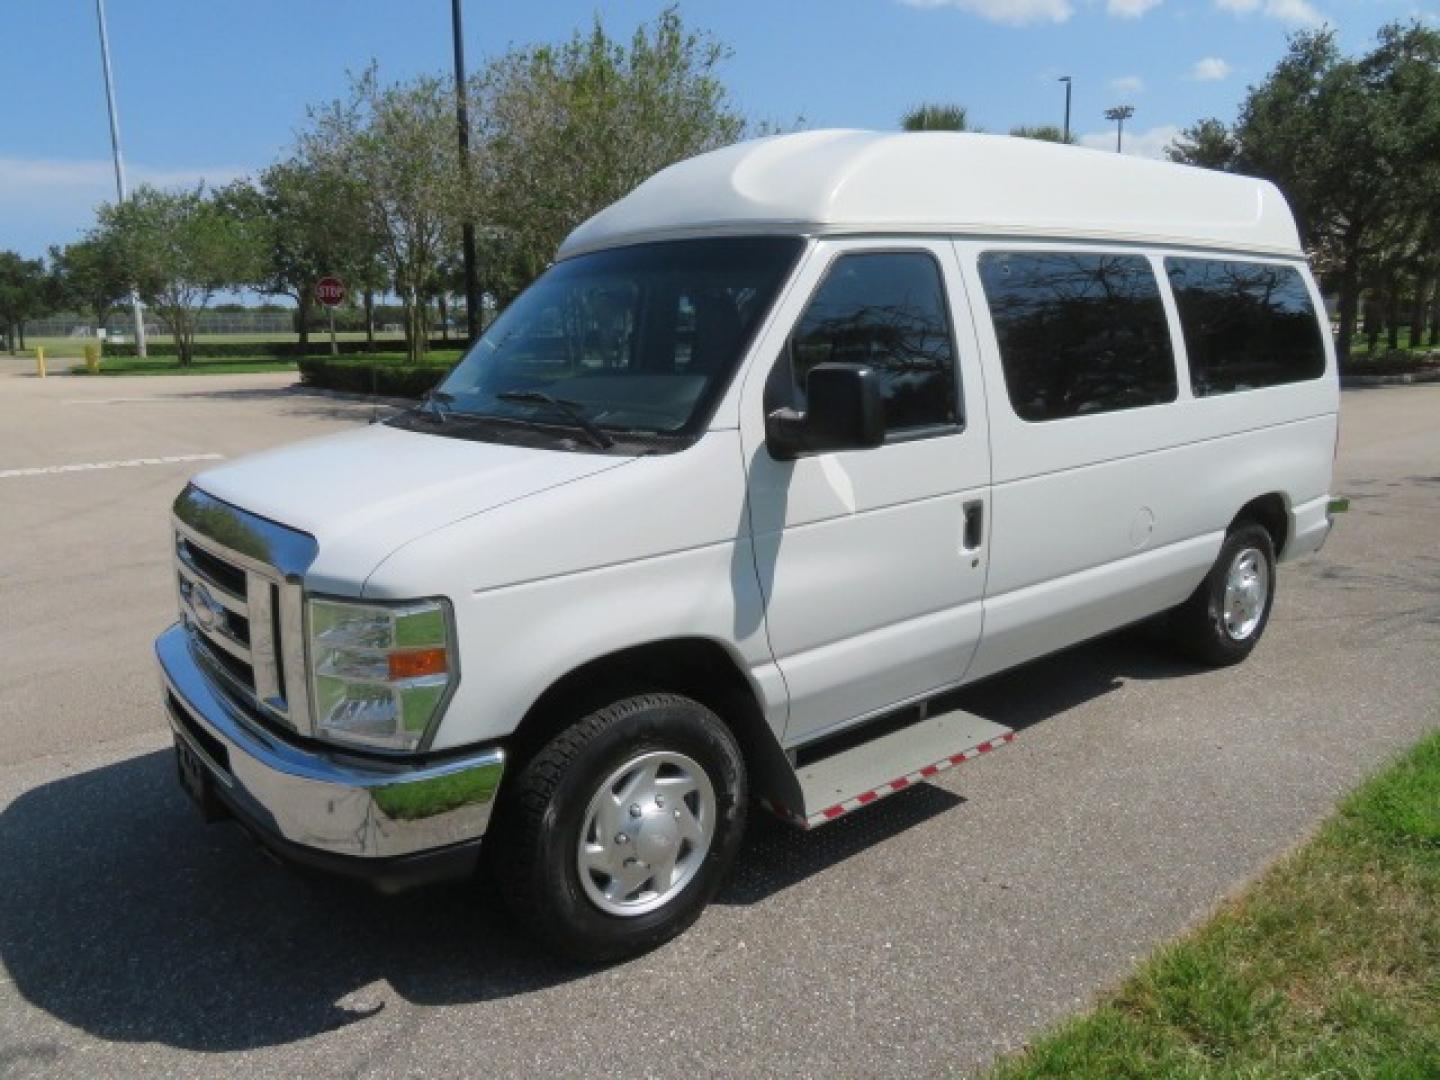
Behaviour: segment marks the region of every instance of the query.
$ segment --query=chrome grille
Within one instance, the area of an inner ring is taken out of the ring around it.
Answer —
[[[216,685],[260,715],[307,735],[310,730],[308,703],[305,691],[302,572],[316,552],[314,539],[227,505],[191,487],[177,501],[175,511],[175,568],[180,610],[196,655]],[[211,531],[247,548],[242,552],[211,535]]]

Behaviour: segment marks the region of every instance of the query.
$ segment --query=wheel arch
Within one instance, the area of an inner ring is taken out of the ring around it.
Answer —
[[[1290,537],[1290,513],[1288,500],[1280,492],[1271,492],[1248,501],[1234,516],[1227,531],[1231,531],[1243,522],[1252,522],[1264,528],[1271,538],[1277,561]]]
[[[787,790],[785,778],[794,775],[774,730],[767,721],[760,693],[731,652],[720,642],[705,637],[677,637],[629,646],[587,661],[564,674],[543,691],[526,712],[506,744],[513,768],[518,768],[564,728],[582,716],[621,697],[649,691],[665,691],[686,695],[713,710],[733,733],[743,755],[755,795]]]

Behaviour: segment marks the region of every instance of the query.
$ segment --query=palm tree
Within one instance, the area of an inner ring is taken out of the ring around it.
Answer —
[[[921,104],[907,111],[901,118],[901,128],[906,131],[969,131],[968,112],[965,106],[954,104]]]
[[[1059,126],[1048,124],[1039,125],[1022,125],[1011,128],[1010,136],[1049,142],[1075,144],[1079,141],[1072,133],[1067,140],[1064,132]]]

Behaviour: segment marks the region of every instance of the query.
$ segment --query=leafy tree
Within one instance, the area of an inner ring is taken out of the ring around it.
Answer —
[[[1224,122],[1215,118],[1206,118],[1183,130],[1164,150],[1166,157],[1173,162],[1224,171],[1233,171],[1236,167],[1239,149],[1235,136]]]
[[[1048,124],[1041,125],[1020,125],[1011,129],[1010,135],[1014,137],[1066,144],[1075,144],[1079,141],[1073,133],[1067,138],[1062,128],[1056,125]]]
[[[747,128],[716,72],[730,51],[707,33],[687,30],[675,6],[635,32],[628,46],[609,37],[598,17],[588,34],[578,33],[563,45],[514,49],[491,63],[475,82],[478,126],[476,216],[487,291],[504,300],[544,268],[569,231],[661,169],[684,158],[734,142]]]
[[[95,240],[114,245],[134,279],[142,298],[173,336],[181,366],[192,364],[196,319],[218,289],[243,286],[255,279],[258,244],[246,223],[201,189],[166,191],[142,185],[124,203],[101,205]]]
[[[901,117],[900,124],[903,130],[912,132],[923,131],[949,131],[962,132],[974,130],[969,123],[968,111],[966,107],[958,104],[921,104],[910,109]]]
[[[50,248],[50,271],[56,307],[84,312],[92,316],[96,327],[103,327],[109,317],[126,300],[130,287],[127,270],[112,237],[95,235],[60,248],[56,246]]]
[[[1296,216],[1302,239],[1323,276],[1337,287],[1340,322],[1337,348],[1342,360],[1348,360],[1364,289],[1372,290],[1366,322],[1376,335],[1382,321],[1389,324],[1391,342],[1397,342],[1403,296],[1411,297],[1412,339],[1423,326],[1427,302],[1440,275],[1440,33],[1417,23],[1383,26],[1372,51],[1356,60],[1340,54],[1334,30],[1305,31],[1291,37],[1284,57],[1260,85],[1251,88],[1233,127],[1209,118],[1186,130],[1166,151],[1171,160],[1269,178],[1283,190]]]
[[[307,350],[316,281],[328,274],[340,274],[351,284],[377,256],[378,242],[368,228],[360,177],[339,174],[293,156],[263,169],[257,183],[244,178],[217,192],[217,205],[249,226],[259,249],[254,264],[255,278],[247,283],[264,295],[290,297],[297,305],[296,328],[302,352]]]
[[[49,294],[44,264],[40,260],[26,259],[12,251],[0,251],[0,328],[11,355],[17,352],[17,336],[20,348],[24,348],[24,330],[26,322],[44,313],[48,306]]]
[[[428,340],[429,300],[442,260],[453,248],[467,196],[454,136],[454,101],[449,82],[437,77],[423,76],[406,83],[382,85],[373,66],[352,81],[349,98],[311,112],[309,129],[301,136],[299,153],[338,186],[357,178],[354,190],[366,230],[377,242],[381,263],[403,306],[408,358],[413,363],[423,358]]]

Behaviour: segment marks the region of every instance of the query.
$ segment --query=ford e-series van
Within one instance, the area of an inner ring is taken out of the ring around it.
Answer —
[[[398,886],[488,867],[520,919],[550,946],[582,959],[613,959],[655,946],[691,924],[722,882],[755,806],[812,828],[1011,740],[1007,727],[933,703],[949,690],[1161,612],[1190,655],[1217,666],[1243,660],[1263,634],[1276,590],[1276,563],[1315,551],[1327,537],[1338,403],[1335,361],[1319,298],[1283,196],[1265,181],[994,135],[817,131],[742,143],[668,168],[573,232],[546,273],[509,306],[425,403],[386,422],[230,462],[196,477],[173,508],[180,621],[156,642],[182,781],[209,817],[231,816],[282,857]]]

